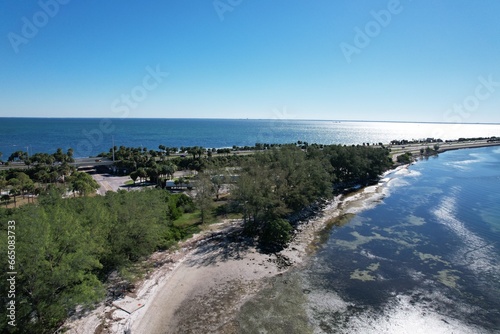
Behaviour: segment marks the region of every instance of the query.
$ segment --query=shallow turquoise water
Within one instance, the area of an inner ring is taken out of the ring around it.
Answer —
[[[385,195],[380,204],[359,213],[346,225],[332,229],[328,240],[302,273],[304,285],[313,292],[309,298],[309,316],[317,333],[341,332],[350,333],[488,333],[500,331],[500,148],[483,148],[446,152],[389,175],[384,189]]]

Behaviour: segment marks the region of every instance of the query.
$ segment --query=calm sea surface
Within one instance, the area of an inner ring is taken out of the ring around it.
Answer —
[[[385,177],[379,185],[363,189],[353,197],[363,199],[353,201],[347,206],[348,218],[342,226],[335,226],[325,232],[317,252],[305,265],[273,279],[271,287],[261,292],[244,305],[238,320],[241,327],[256,332],[291,333],[433,333],[500,333],[500,147],[451,151],[393,172]]]
[[[76,157],[93,156],[110,149],[114,142],[116,146],[144,147],[157,150],[159,145],[174,147],[187,146],[202,146],[208,148],[230,147],[234,145],[243,146],[252,146],[256,143],[288,143],[300,140],[311,143],[332,144],[360,144],[364,142],[375,143],[387,143],[394,139],[415,139],[431,137],[445,139],[456,139],[460,137],[500,136],[500,124],[486,125],[464,124],[415,123],[314,121],[292,120],[242,120],[208,119],[106,119],[44,118],[0,118],[0,149],[4,160],[13,152],[17,150],[52,153],[59,147],[65,150],[73,147]]]

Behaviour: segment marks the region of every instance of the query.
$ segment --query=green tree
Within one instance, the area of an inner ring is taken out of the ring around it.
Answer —
[[[17,196],[20,195],[21,191],[21,185],[20,181],[16,178],[13,178],[8,181],[10,188],[9,194],[13,197],[14,201],[14,206],[17,207]]]
[[[62,176],[63,180],[63,182],[66,182],[66,177],[70,175],[71,175],[72,172],[76,171],[75,167],[70,165],[66,162],[63,162],[57,169],[58,177],[61,176]]]
[[[162,229],[164,229],[166,204],[165,196],[168,196],[164,191],[153,189],[149,189],[145,191],[135,192],[128,192],[122,191],[118,193],[110,192],[106,193],[105,199],[111,209],[112,223],[109,228],[109,234],[107,238],[109,243],[107,256],[102,262],[109,267],[118,267],[126,265],[139,259],[144,256],[148,255],[156,249],[160,243],[162,233]]]
[[[412,161],[412,154],[409,152],[407,152],[401,155],[397,156],[397,162],[405,164],[411,163]]]
[[[54,154],[53,155],[54,158],[56,162],[60,162],[61,163],[66,161],[67,160],[67,156],[66,155],[62,150],[61,148],[58,148]]]
[[[0,198],[3,203],[4,201],[4,203],[7,208],[7,204],[10,200],[10,196],[7,194],[5,194],[0,197]]]
[[[137,169],[137,173],[139,180],[140,183],[145,182],[148,176],[147,171],[143,168],[142,167]]]
[[[157,168],[147,168],[146,171],[147,175],[149,178],[150,182],[154,182],[157,184],[159,184],[159,173]]]
[[[16,174],[16,178],[19,182],[18,186],[21,191],[23,198],[25,198],[25,195],[27,191],[31,190],[35,187],[34,186],[33,182],[27,174],[23,172],[17,172]]]
[[[171,163],[169,163],[162,165],[160,168],[160,174],[163,175],[168,178],[172,178],[176,170],[176,166],[175,165]]]
[[[83,172],[76,172],[72,174],[70,179],[71,184],[71,188],[76,198],[76,192],[81,196],[87,196],[87,195],[95,192],[100,187],[98,183],[88,174]]]
[[[10,162],[19,161],[23,161],[27,159],[27,152],[21,151],[16,151],[9,156],[8,161]]]
[[[90,235],[89,230],[82,227],[76,215],[70,211],[57,206],[47,209],[34,206],[23,206],[8,219],[16,221],[15,229],[23,232],[16,235],[16,257],[17,271],[16,284],[19,288],[16,292],[16,306],[17,330],[22,333],[52,333],[57,326],[67,317],[69,311],[79,304],[87,304],[98,300],[102,295],[101,285],[93,271],[101,267],[94,252],[94,243]],[[2,223],[8,221],[2,218]],[[6,247],[2,242],[2,249]]]
[[[54,170],[49,173],[50,182],[55,184],[56,183],[58,182],[60,176],[57,170]]]
[[[219,163],[211,163],[206,166],[205,171],[208,175],[212,183],[215,192],[216,200],[220,200],[219,199],[223,186],[229,182],[229,176],[226,168],[222,167]]]
[[[73,159],[74,151],[72,148],[69,148],[67,152],[67,162],[74,162],[74,157]]]
[[[213,198],[215,191],[209,175],[204,173],[198,173],[195,188],[196,193],[195,198],[195,203],[200,211],[200,216],[202,224],[207,222],[210,214],[213,207]]]
[[[293,228],[287,220],[281,219],[277,219],[271,221],[264,226],[261,237],[262,241],[266,244],[272,246],[284,247],[290,240]]]
[[[308,155],[300,149],[294,146],[284,146],[255,154],[242,168],[235,192],[235,198],[250,221],[256,224],[257,229],[268,222],[281,218],[292,212],[297,211],[313,203],[321,198],[331,196],[331,180],[320,160]]]
[[[39,182],[42,183],[49,183],[50,181],[50,176],[46,170],[45,169],[41,169],[34,174],[34,179]]]
[[[130,173],[130,177],[133,181],[135,186],[136,180],[137,180],[139,176],[137,171],[134,171]]]
[[[8,183],[7,180],[4,179],[6,178],[0,177],[0,194],[1,194],[3,190],[7,187]]]

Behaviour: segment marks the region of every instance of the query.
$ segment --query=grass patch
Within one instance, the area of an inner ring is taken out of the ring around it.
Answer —
[[[193,225],[198,225],[200,222],[200,212],[201,211],[197,210],[195,212],[191,213],[183,213],[181,217],[177,219],[173,222],[174,226],[181,227],[185,227]]]
[[[201,231],[201,224],[200,215],[199,211],[196,211],[192,213],[186,213],[182,214],[182,216],[177,219],[173,221],[174,228],[178,229],[177,230],[177,235],[178,241],[185,240],[193,236],[192,235]]]
[[[231,207],[230,202],[227,198],[226,200],[221,200],[214,202],[214,206],[212,214],[215,220],[216,219],[242,219],[244,215],[240,212],[236,212],[235,208]]]
[[[225,219],[243,219],[243,214],[241,213],[230,213],[226,215]]]
[[[215,201],[210,214],[208,218],[202,226],[201,221],[201,214],[200,210],[195,210],[194,212],[184,213],[178,218],[173,221],[173,225],[177,228],[182,231],[182,240],[189,238],[192,234],[197,233],[204,229],[208,225],[220,222],[224,219],[241,219],[243,214],[235,212],[229,212],[227,205],[227,201]]]

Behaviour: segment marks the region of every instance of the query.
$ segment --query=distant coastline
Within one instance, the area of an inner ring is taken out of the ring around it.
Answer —
[[[500,122],[465,122],[459,123],[453,122],[431,121],[405,120],[375,120],[353,119],[320,119],[298,118],[232,118],[204,117],[152,117],[148,118],[140,117],[129,117],[125,118],[121,117],[108,117],[103,119],[118,120],[123,120],[127,119],[134,120],[228,120],[232,121],[236,120],[263,121],[283,121],[287,122],[300,121],[322,122],[367,123],[397,123],[408,124],[412,123],[423,124],[444,124],[457,126],[462,124],[467,125],[500,125]],[[63,120],[67,119],[72,120],[80,119],[85,120],[100,120],[104,118],[100,117],[60,117],[38,116],[14,116],[10,117],[0,116],[0,120],[5,119],[40,119]]]
[[[477,140],[458,141],[427,144],[423,143],[403,145],[391,145],[391,156],[395,162],[398,156],[407,153],[411,153],[412,156],[417,157],[421,154],[421,150],[425,150],[427,147],[431,147],[434,144],[438,145],[439,147],[435,152],[437,154],[452,150],[475,148],[487,147],[492,146],[500,146],[500,137],[498,141],[490,141],[489,143],[487,139]]]
[[[403,145],[382,144],[390,149],[390,155],[393,161],[397,163],[397,157],[406,153],[408,153],[414,158],[422,157],[430,154],[422,154],[422,150],[429,148],[433,145],[439,145],[438,149],[433,151],[433,154],[437,154],[452,150],[487,147],[494,146],[500,146],[500,137],[497,141],[488,141],[488,139],[457,141],[459,140],[439,143],[434,142],[428,143],[414,143]],[[109,158],[99,159],[95,160],[99,157],[90,157],[88,158],[75,158],[75,161],[70,164],[76,167],[85,166],[105,166],[112,165],[113,161]],[[23,169],[28,168],[28,166],[21,162],[16,162],[6,163],[6,159],[4,159],[4,163],[0,164],[0,169],[18,168]],[[253,149],[246,151],[235,149],[228,152],[232,154],[252,154],[258,151]],[[181,157],[186,154],[181,152],[179,153],[172,153],[171,157]],[[217,153],[223,155],[228,153]],[[36,154],[41,152],[32,152]]]
[[[0,149],[4,160],[14,152],[20,150],[30,153],[35,152],[50,153],[61,147],[65,151],[71,147],[74,151],[74,156],[78,158],[96,156],[103,152],[108,152],[111,146],[139,147],[156,150],[161,144],[169,147],[192,146],[199,146],[207,148],[225,148],[235,146],[253,146],[257,143],[272,143],[281,144],[299,141],[329,145],[333,144],[348,145],[388,143],[393,140],[428,138],[440,138],[445,140],[464,138],[500,136],[500,124],[415,123],[387,121],[382,122],[317,120],[294,120],[274,119],[266,120],[244,119],[188,119],[182,118],[154,119],[134,118],[122,119],[116,118],[103,120],[98,118],[0,118]]]

